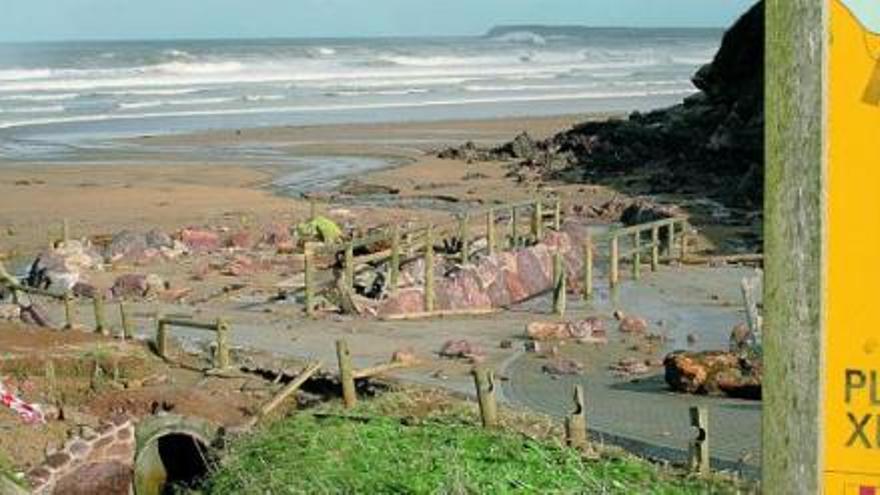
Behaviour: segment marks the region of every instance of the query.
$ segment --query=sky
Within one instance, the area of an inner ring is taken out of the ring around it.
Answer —
[[[38,41],[43,40],[304,37],[414,36],[423,35],[477,35],[499,24],[568,24],[593,26],[682,27],[726,27],[757,0],[0,0],[0,42]]]

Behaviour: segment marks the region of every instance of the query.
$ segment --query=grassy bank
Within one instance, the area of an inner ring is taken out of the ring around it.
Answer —
[[[332,407],[317,411],[304,412],[279,421],[252,436],[234,444],[227,459],[202,489],[211,494],[318,493],[651,493],[736,493],[733,483],[720,480],[706,481],[677,474],[629,456],[618,454],[588,460],[552,438],[559,433],[554,424],[546,419],[521,415],[507,415],[503,429],[491,432],[477,427],[473,406],[446,398],[432,405],[438,398],[396,392],[345,413]]]

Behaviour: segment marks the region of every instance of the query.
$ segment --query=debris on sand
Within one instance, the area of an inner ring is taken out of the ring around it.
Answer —
[[[571,375],[580,375],[583,373],[584,367],[581,363],[572,359],[562,358],[556,358],[549,363],[542,365],[542,372],[546,374],[558,376]]]
[[[467,359],[473,362],[482,362],[486,357],[486,352],[478,345],[474,344],[467,340],[464,339],[460,340],[450,340],[445,343],[439,353],[443,357],[457,359]]]
[[[650,372],[649,364],[645,361],[638,358],[631,357],[627,358],[623,358],[608,368],[617,376],[624,377],[638,376],[646,374]]]
[[[680,351],[668,355],[664,361],[666,382],[675,391],[691,394],[706,395],[720,395],[757,400],[761,398],[762,365],[759,361],[743,358],[734,353],[719,351],[711,351],[694,353]]]
[[[581,343],[588,343],[603,344],[607,343],[607,337],[604,323],[601,319],[594,317],[590,317],[583,320],[571,322],[533,322],[527,325],[526,334],[530,339],[537,341],[562,340],[576,340]]]

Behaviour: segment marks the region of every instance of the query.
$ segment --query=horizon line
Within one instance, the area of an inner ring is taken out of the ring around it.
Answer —
[[[0,37],[0,45],[23,44],[42,44],[76,42],[82,43],[145,42],[187,41],[193,42],[210,41],[294,40],[350,40],[436,38],[478,38],[485,37],[492,29],[510,27],[551,28],[576,28],[604,30],[726,30],[730,26],[638,26],[604,25],[552,24],[500,24],[491,27],[478,34],[400,34],[378,35],[323,35],[309,36],[279,35],[238,37],[234,36],[202,37],[194,37],[185,35],[150,38],[142,37],[120,38],[105,37],[93,38],[83,37],[17,40],[5,40]]]

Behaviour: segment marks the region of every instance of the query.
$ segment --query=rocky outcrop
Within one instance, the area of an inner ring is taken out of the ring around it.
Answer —
[[[761,396],[762,367],[760,362],[747,359],[733,353],[717,351],[712,351],[695,353],[678,351],[669,355],[664,360],[666,382],[675,391],[692,394],[705,395],[723,395],[739,398],[759,400]]]

